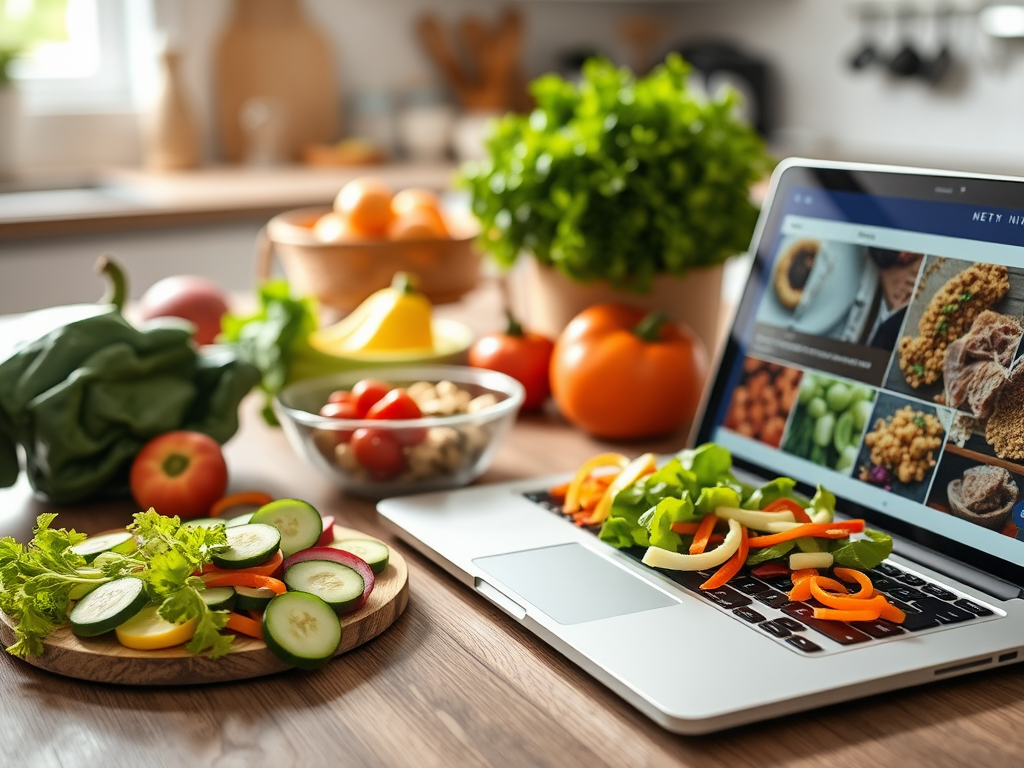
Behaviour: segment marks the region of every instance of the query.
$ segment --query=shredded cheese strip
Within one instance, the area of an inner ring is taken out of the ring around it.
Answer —
[[[742,536],[742,525],[734,519],[729,519],[729,530],[723,542],[715,549],[694,555],[686,555],[652,546],[647,549],[642,562],[651,567],[683,571],[698,571],[718,566],[724,563],[738,551]]]
[[[759,531],[771,531],[769,525],[782,522],[795,523],[795,517],[791,511],[785,510],[774,512],[755,511],[729,507],[717,507],[714,513],[718,518],[733,520],[748,528]]]
[[[623,468],[621,472],[608,488],[595,509],[593,515],[584,522],[588,525],[602,524],[609,514],[615,497],[619,492],[632,485],[642,477],[655,471],[657,466],[657,456],[652,453],[646,453],[635,459]]]

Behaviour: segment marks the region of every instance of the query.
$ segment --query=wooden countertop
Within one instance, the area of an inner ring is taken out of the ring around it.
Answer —
[[[264,219],[292,208],[330,203],[343,185],[358,176],[373,175],[396,187],[421,186],[441,190],[449,188],[456,167],[454,163],[401,163],[372,166],[329,167],[283,166],[259,168],[236,166],[212,167],[173,173],[151,173],[140,169],[112,168],[80,173],[77,178],[64,180],[26,179],[22,185],[5,184],[7,191],[0,187],[0,241],[211,223],[244,219]]]
[[[1019,765],[1024,748],[1024,669],[1017,666],[852,702],[705,737],[679,737],[661,729],[487,602],[408,547],[397,544],[409,562],[411,595],[407,612],[378,639],[314,672],[293,671],[253,681],[194,688],[139,689],[83,683],[46,673],[0,653],[0,755],[10,768],[94,768],[97,764],[175,766],[463,765],[585,767],[693,766],[812,767]],[[261,423],[256,398],[244,403],[241,432],[226,446],[233,490],[260,488],[277,495],[303,497],[344,524],[397,543],[380,524],[371,503],[348,498],[291,451],[282,433]],[[572,470],[585,458],[608,447],[570,429],[552,413],[521,418],[481,482],[497,482]],[[35,516],[49,507],[34,501],[26,482],[0,492],[0,535],[28,536]],[[127,502],[62,511],[57,523],[90,532],[125,524],[133,510]],[[653,638],[651,647],[634,651],[681,663],[700,663],[701,638]],[[441,310],[489,331],[498,325],[497,306],[480,290],[462,304]],[[683,442],[677,437],[624,447],[626,451],[671,450]]]

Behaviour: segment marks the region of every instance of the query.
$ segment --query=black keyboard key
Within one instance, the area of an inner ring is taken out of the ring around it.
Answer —
[[[850,645],[868,641],[871,637],[843,622],[828,620],[813,619],[813,607],[805,603],[792,603],[782,609],[786,614],[799,619],[812,629],[842,645]]]
[[[770,591],[771,587],[764,583],[750,576],[742,576],[733,578],[729,582],[729,586],[749,595],[755,595],[759,593]]]
[[[787,643],[800,650],[809,653],[816,652],[822,650],[820,646],[803,636],[799,635],[795,635],[786,639]]]
[[[746,621],[752,623],[759,623],[765,621],[765,617],[756,611],[748,607],[740,607],[733,610],[733,613]]]
[[[702,576],[699,572],[658,569],[663,574],[683,587],[691,591],[699,592],[700,585],[706,581],[708,577]]]
[[[912,607],[906,603],[900,601],[890,596],[889,599],[890,604],[897,608],[905,613],[917,613],[916,609]]]
[[[924,598],[914,602],[915,606],[924,613],[934,616],[940,623],[945,624],[957,623],[975,618],[974,614],[968,611],[934,598]]]
[[[875,571],[889,577],[896,578],[903,575],[904,572],[892,565],[884,562],[877,566],[874,570]]]
[[[938,620],[933,616],[929,614],[908,612],[904,621],[900,626],[906,631],[915,632],[939,626]]]
[[[794,586],[792,580],[787,578],[783,580],[779,580],[772,583],[772,586],[777,589],[784,592],[788,592],[792,590]]]
[[[728,609],[750,605],[752,601],[747,597],[727,586],[723,586],[716,589],[699,591],[700,595],[722,607]]]
[[[780,638],[787,638],[790,634],[790,630],[775,621],[770,621],[760,624],[759,626],[768,633]]]
[[[888,592],[892,589],[904,586],[899,582],[887,577],[883,576],[872,579],[872,584],[877,591],[884,592]]]
[[[897,625],[884,619],[878,619],[873,621],[861,622],[851,622],[851,626],[869,635],[874,638],[884,638],[904,634],[904,630]]]
[[[960,599],[953,604],[978,616],[986,616],[993,615],[993,611],[990,610],[967,599]]]
[[[806,626],[800,622],[788,617],[784,617],[776,620],[776,623],[794,632],[802,631],[806,629]]]
[[[760,593],[754,596],[756,600],[772,608],[778,609],[785,605],[789,604],[789,599],[787,595],[776,591],[769,591],[771,592]]]
[[[927,597],[924,593],[912,587],[906,586],[901,586],[889,590],[889,595],[900,600],[907,601],[913,601]]]
[[[908,573],[904,573],[901,575],[896,577],[897,580],[912,587],[919,587],[928,583],[922,578],[913,574]]]
[[[949,601],[956,598],[955,594],[935,584],[929,583],[922,587],[921,586],[921,591],[940,599]]]

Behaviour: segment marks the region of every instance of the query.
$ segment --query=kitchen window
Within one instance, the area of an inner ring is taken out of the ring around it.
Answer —
[[[0,22],[6,29],[0,36],[0,47],[20,47],[28,51],[12,65],[12,75],[24,94],[26,111],[36,114],[68,114],[125,111],[132,107],[132,89],[129,74],[129,30],[149,4],[120,0],[0,0]]]

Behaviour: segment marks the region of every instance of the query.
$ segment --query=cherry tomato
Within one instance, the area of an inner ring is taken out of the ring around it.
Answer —
[[[154,508],[160,514],[187,519],[206,516],[211,506],[224,496],[228,480],[228,469],[219,444],[212,438],[199,432],[177,431],[161,435],[148,442],[136,456],[131,467],[129,481],[132,494],[140,509]]]
[[[525,398],[522,407],[523,411],[535,410],[541,406],[550,394],[549,369],[554,344],[551,340],[541,335],[524,330],[509,312],[509,326],[505,332],[488,335],[475,342],[470,349],[468,359],[471,366],[502,372],[518,380],[525,387]]]
[[[365,379],[356,383],[351,390],[351,396],[355,403],[360,418],[364,418],[372,406],[384,397],[392,389],[391,385],[384,381],[369,379]]]
[[[328,400],[329,403],[337,403],[352,401],[352,396],[351,392],[344,390],[338,390],[330,393]]]
[[[329,418],[344,419],[358,419],[359,417],[355,404],[350,400],[338,402],[330,402],[322,407],[319,412],[319,415]],[[353,430],[330,430],[331,434],[336,440],[336,444],[345,443],[349,442],[353,434]]]
[[[370,428],[360,428],[355,431],[351,440],[351,447],[357,461],[367,469],[375,480],[384,481],[392,479],[404,469],[406,463],[401,444],[396,436],[389,430]]]
[[[385,420],[401,420],[422,418],[422,412],[416,403],[403,388],[395,388],[373,406],[366,415],[366,419]],[[424,428],[412,428],[393,431],[401,443],[405,445],[415,445],[421,443],[425,438],[428,431]]]

